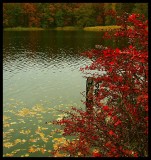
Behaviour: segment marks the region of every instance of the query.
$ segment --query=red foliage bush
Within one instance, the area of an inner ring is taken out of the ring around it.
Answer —
[[[87,107],[92,107],[91,113],[73,107],[71,111],[67,112],[68,116],[59,121],[54,121],[54,124],[58,124],[62,126],[64,130],[64,136],[69,135],[75,135],[77,139],[75,148],[71,143],[66,147],[60,147],[60,151],[68,152],[72,156],[78,156],[77,153],[80,152],[82,156],[107,157],[129,157],[148,156],[148,21],[144,20],[143,16],[136,14],[129,15],[125,14],[117,19],[118,25],[121,25],[121,29],[111,33],[105,33],[104,38],[111,38],[117,41],[119,37],[128,38],[128,47],[114,49],[109,46],[102,49],[93,49],[83,54],[92,60],[92,64],[80,69],[86,74],[91,74],[95,84],[99,84],[98,92],[93,97],[93,105],[88,103]],[[105,74],[101,75],[99,71],[105,71]],[[91,151],[95,148],[97,148],[97,152]],[[91,70],[97,71],[92,73]],[[72,147],[72,150],[68,149]]]

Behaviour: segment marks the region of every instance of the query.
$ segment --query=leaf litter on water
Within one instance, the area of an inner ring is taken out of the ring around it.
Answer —
[[[41,139],[42,140],[44,144],[50,141],[51,138],[52,140],[53,135],[57,133],[63,133],[63,130],[55,129],[56,130],[51,130],[50,135],[48,134],[47,136],[44,132],[44,131],[50,129],[42,126],[38,126],[38,127],[35,131],[36,134],[34,135],[31,134],[31,128],[23,127],[28,129],[21,129],[19,132],[19,134],[29,135],[30,137],[31,138],[27,140],[23,139],[17,139],[12,142],[12,143],[7,141],[7,143],[5,143],[5,147],[9,148],[19,143],[20,143],[20,145],[25,143],[26,142],[36,143],[37,141]],[[36,120],[38,115],[38,118],[44,118],[43,114],[46,113],[48,114],[48,111],[50,111],[49,113],[53,114],[54,116],[58,116],[61,118],[65,115],[63,114],[58,115],[59,112],[55,109],[55,107],[50,108],[48,107],[47,109],[42,106],[38,105],[35,105],[33,108],[29,109],[25,107],[16,112],[12,111],[14,110],[9,110],[9,112],[13,113],[19,117],[23,117],[22,118],[18,118],[19,121],[18,124],[21,122],[22,123],[27,123],[28,125],[26,118],[25,120],[24,117],[27,117],[28,117],[28,121],[34,121],[34,119],[33,118],[36,118]],[[45,154],[46,150],[49,154],[51,151],[52,150],[48,150],[44,147],[39,147],[35,145],[25,150],[29,150],[32,153],[39,151],[43,154]],[[4,124],[8,127],[13,124],[17,124],[17,122],[12,122],[9,124],[10,123],[6,123]],[[40,120],[35,123],[32,124],[34,125],[38,125],[37,123],[43,123],[42,122],[42,120]],[[9,154],[13,156],[16,152],[15,150],[11,152],[13,153],[8,153],[9,156]],[[23,155],[20,156],[23,157],[29,156],[29,154],[27,153]],[[13,134],[14,133],[12,129],[11,128],[8,132]],[[63,139],[61,139],[56,142],[60,143],[62,143]],[[3,119],[8,120],[9,120],[10,117],[6,117]],[[51,121],[46,124],[51,125],[52,123]],[[40,136],[35,138],[36,135],[38,135]],[[29,119],[29,117],[33,117],[32,118],[33,119]],[[61,104],[61,108],[63,105],[64,104]],[[16,151],[19,152],[20,152],[20,150]],[[57,106],[56,107],[57,109]]]

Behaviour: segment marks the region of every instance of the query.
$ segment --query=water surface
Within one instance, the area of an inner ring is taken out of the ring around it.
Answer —
[[[4,147],[3,151],[4,156],[35,156],[39,157],[50,156],[50,151],[52,148],[54,138],[61,136],[61,133],[58,134],[53,132],[56,128],[51,124],[47,124],[44,122],[63,117],[62,113],[57,111],[56,109],[70,110],[72,105],[73,106],[85,108],[85,106],[81,103],[81,99],[85,100],[85,98],[79,93],[85,91],[86,81],[79,69],[91,63],[91,61],[85,57],[81,57],[81,53],[90,49],[101,42],[102,33],[95,32],[73,31],[22,31],[18,32],[14,31],[13,32],[5,31],[3,35],[3,116],[3,135],[4,135],[3,139]],[[33,147],[38,149],[34,152],[30,152]]]

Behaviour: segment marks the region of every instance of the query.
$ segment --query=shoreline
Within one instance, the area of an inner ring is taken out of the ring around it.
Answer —
[[[70,26],[67,26],[63,27],[50,28],[46,28],[30,27],[17,27],[7,28],[3,28],[3,31],[37,31],[50,30],[54,30],[59,31],[57,30],[62,31],[60,30],[65,31],[104,31],[115,30],[121,28],[120,26],[99,26],[85,27],[83,28]]]

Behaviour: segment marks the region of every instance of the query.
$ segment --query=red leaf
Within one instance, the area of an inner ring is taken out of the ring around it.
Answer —
[[[113,68],[111,68],[110,67],[109,72],[112,72]]]
[[[129,49],[133,49],[133,46],[131,45],[130,44]]]
[[[110,110],[109,109],[109,107],[107,106],[103,106],[103,110],[106,111]]]
[[[113,125],[117,126],[122,123],[121,122],[120,120],[119,120]]]
[[[109,132],[109,136],[110,134],[111,136],[115,134],[114,133],[111,129]]]
[[[108,64],[113,65],[114,65],[114,62],[113,61]]]
[[[93,156],[96,157],[101,157],[101,154],[96,152],[93,152]]]
[[[116,48],[115,50],[115,54],[116,52],[117,54],[121,52],[120,51],[119,48]]]

